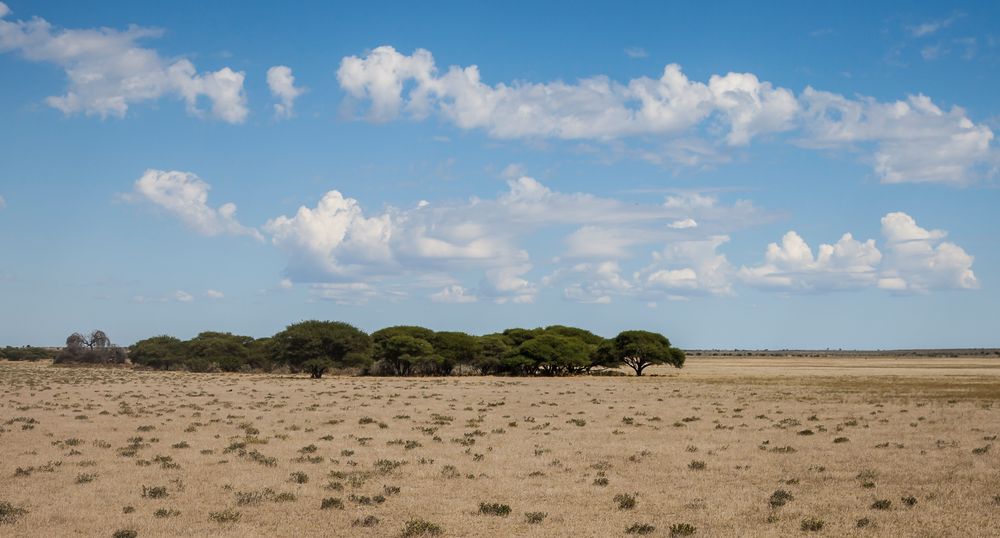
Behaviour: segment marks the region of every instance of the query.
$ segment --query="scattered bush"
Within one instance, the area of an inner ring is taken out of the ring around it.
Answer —
[[[436,536],[442,534],[443,530],[439,525],[420,519],[416,519],[407,521],[402,531],[401,536],[404,538],[408,538],[420,536]]]
[[[547,516],[547,513],[543,512],[525,512],[526,523],[531,524],[539,524],[543,522]]]
[[[655,530],[655,526],[649,524],[641,523],[636,523],[625,529],[625,533],[628,534],[644,535],[653,533]]]
[[[801,521],[800,528],[802,531],[809,532],[817,532],[822,530],[824,526],[825,522],[822,520],[814,518],[806,518]]]
[[[355,519],[352,523],[352,527],[359,527],[370,528],[379,524],[379,520],[376,516],[372,515],[368,515],[367,517]]]
[[[142,497],[147,498],[154,498],[154,499],[167,497],[169,495],[166,486],[153,486],[149,487],[145,486],[142,486]]]
[[[226,509],[218,512],[209,512],[209,519],[220,524],[238,522],[241,518],[241,513],[230,509]]]
[[[887,510],[891,509],[892,504],[890,500],[886,499],[879,499],[874,502],[871,506],[872,509],[877,510]]]
[[[670,537],[681,537],[690,536],[696,533],[696,527],[690,524],[686,523],[679,523],[675,524],[672,524],[670,528]]]
[[[511,513],[511,508],[508,504],[492,503],[481,503],[479,505],[479,513],[485,515],[489,515],[505,517]]]
[[[343,501],[339,498],[324,498],[321,502],[321,510],[334,509],[344,509],[344,505]]]
[[[613,501],[618,504],[619,510],[629,510],[634,509],[637,503],[636,500],[637,494],[620,493],[614,496]]]
[[[769,499],[769,504],[771,508],[778,508],[784,506],[788,501],[794,500],[794,496],[790,493],[784,490],[780,489],[774,492]]]
[[[12,524],[16,523],[18,519],[27,513],[26,509],[19,507],[17,507],[6,501],[2,501],[0,504],[0,524]]]

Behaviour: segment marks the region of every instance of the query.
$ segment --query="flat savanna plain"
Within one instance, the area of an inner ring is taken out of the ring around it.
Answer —
[[[303,377],[259,374],[199,374],[53,367],[45,363],[0,363],[0,503],[9,503],[0,536],[112,536],[117,530],[132,529],[140,536],[401,536],[408,521],[421,520],[432,525],[410,527],[410,536],[439,527],[442,536],[672,536],[695,530],[693,536],[998,536],[1000,526],[1000,360],[981,358],[690,358],[685,369],[652,368],[642,377],[504,378],[482,377],[420,378]]]

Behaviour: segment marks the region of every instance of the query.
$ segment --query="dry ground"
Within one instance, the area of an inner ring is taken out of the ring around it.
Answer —
[[[507,378],[330,378],[317,381],[292,376],[172,373],[60,368],[42,364],[0,362],[0,536],[107,536],[129,528],[140,536],[401,536],[408,520],[424,520],[440,527],[443,536],[626,536],[649,530],[649,536],[671,536],[672,525],[689,524],[698,536],[998,536],[1000,526],[1000,359],[744,359],[692,357],[684,370],[653,369],[649,377]],[[480,503],[509,504],[509,516],[480,514]],[[634,494],[634,508],[621,509],[615,496]],[[769,503],[778,489],[792,495],[779,507]],[[888,509],[872,508],[878,500],[889,501]],[[802,530],[811,521],[822,530]]]

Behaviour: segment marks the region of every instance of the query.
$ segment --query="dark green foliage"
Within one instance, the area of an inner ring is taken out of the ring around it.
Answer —
[[[690,524],[686,523],[680,523],[676,524],[672,524],[670,528],[670,537],[679,537],[690,536],[696,533],[696,527]]]
[[[21,347],[15,347],[7,346],[0,349],[0,360],[21,361],[52,359],[56,356],[55,352],[49,349],[29,346]]]
[[[183,341],[171,336],[162,335],[138,341],[129,348],[129,356],[134,364],[159,369],[172,369],[183,365],[185,358]]]
[[[889,510],[891,507],[891,501],[887,499],[879,499],[874,502],[871,506],[872,509],[877,510]]]
[[[370,360],[372,348],[372,340],[366,333],[346,323],[338,322],[313,320],[290,325],[283,331],[275,335],[271,340],[276,362],[288,364],[293,370],[302,371],[307,363],[315,365],[315,360],[328,361],[332,367],[342,368],[366,365]]]
[[[526,523],[531,524],[538,524],[543,522],[547,516],[547,513],[543,512],[526,512],[525,515]]]
[[[636,504],[636,494],[623,493],[614,496],[613,501],[618,504],[618,508],[621,510],[629,510],[635,508]]]
[[[655,526],[649,524],[639,523],[635,523],[626,529],[624,533],[628,534],[645,535],[653,533],[655,530]]]
[[[661,335],[644,331],[625,331],[610,341],[584,329],[561,325],[532,329],[515,328],[483,336],[451,331],[436,332],[420,326],[392,326],[376,331],[370,336],[346,323],[314,320],[294,324],[270,338],[255,339],[223,332],[204,332],[186,342],[170,336],[158,336],[139,341],[130,348],[129,355],[135,364],[149,368],[203,372],[268,370],[287,367],[296,372],[305,372],[318,379],[331,370],[357,368],[365,375],[414,375],[437,376],[476,374],[524,376],[535,375],[573,375],[591,372],[595,368],[616,368],[626,363],[638,373],[651,364],[683,365],[684,354]]]
[[[794,496],[790,493],[784,490],[780,489],[774,492],[771,496],[769,500],[769,506],[772,508],[778,508],[783,506],[789,501],[794,500]]]
[[[19,518],[27,513],[26,509],[12,505],[11,503],[4,501],[0,501],[0,524],[15,524]]]
[[[806,518],[801,521],[800,528],[802,531],[809,532],[817,532],[823,529],[825,522],[822,520],[814,518]]]
[[[133,529],[119,529],[113,533],[112,538],[138,538],[138,532]]]
[[[423,368],[433,368],[441,357],[435,354],[435,350],[430,341],[434,339],[434,331],[420,327],[400,326],[382,329],[373,333],[372,338],[374,345],[374,357],[387,374],[404,376],[410,374],[414,367],[419,365]]]
[[[436,536],[442,534],[442,529],[439,525],[420,519],[406,521],[401,536],[404,538],[410,538],[420,536]]]
[[[683,366],[685,359],[684,351],[671,347],[669,340],[663,335],[647,331],[634,330],[621,332],[614,338],[602,344],[596,352],[596,360],[604,365],[623,364],[633,369],[637,376],[641,376],[644,369],[654,364],[668,364],[678,368]]]
[[[479,513],[485,515],[490,515],[504,517],[511,513],[511,509],[509,505],[497,503],[479,503]]]

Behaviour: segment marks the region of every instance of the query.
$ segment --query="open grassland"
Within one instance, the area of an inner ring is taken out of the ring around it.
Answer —
[[[257,536],[791,536],[1000,536],[1000,359],[800,358],[747,359],[692,357],[684,369],[653,368],[643,377],[503,378],[308,378],[260,374],[199,374],[53,367],[45,363],[0,363],[0,536]]]

